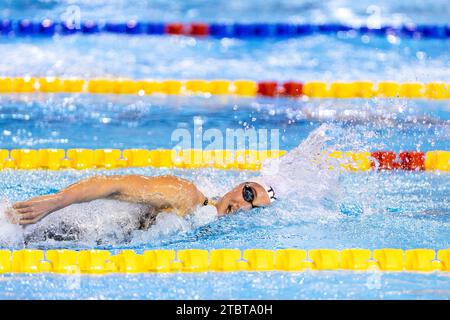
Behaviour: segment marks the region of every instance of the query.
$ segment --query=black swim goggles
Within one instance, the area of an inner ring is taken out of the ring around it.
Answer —
[[[243,199],[247,202],[251,204],[252,208],[256,208],[258,206],[254,206],[253,203],[253,202],[255,198],[255,193],[254,189],[247,184],[246,183],[243,187],[242,192]]]

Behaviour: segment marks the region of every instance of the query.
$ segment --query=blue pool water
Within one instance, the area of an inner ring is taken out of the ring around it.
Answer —
[[[138,206],[106,200],[74,206],[53,214],[39,224],[23,229],[8,224],[0,216],[0,248],[102,248],[114,251],[129,248],[139,251],[156,248],[305,248],[429,248],[438,249],[450,247],[450,182],[448,175],[430,172],[340,173],[328,170],[308,173],[299,157],[297,168],[284,168],[296,180],[290,182],[295,193],[272,207],[218,219],[212,211],[202,209],[186,219],[166,214],[148,231],[133,231]],[[204,129],[280,129],[280,149],[292,150],[324,123],[328,123],[326,150],[450,150],[449,101],[392,100],[388,99],[346,100],[241,99],[230,97],[147,97],[68,95],[0,95],[0,148],[172,148],[171,133],[179,127],[193,131],[195,123],[202,123]],[[350,37],[317,35],[299,39],[275,40],[197,39],[186,37],[123,36],[110,34],[46,39],[0,37],[0,74],[11,76],[25,75],[93,78],[97,76],[144,78],[207,78],[297,80],[341,80],[450,81],[450,41]],[[130,298],[231,299],[262,298],[309,299],[326,298],[449,299],[450,278],[448,274],[320,272],[288,273],[260,273],[80,276],[40,275],[0,275],[0,298]],[[117,1],[76,1],[85,19],[156,19],[164,21],[235,21],[352,22],[365,21],[379,9],[379,22],[446,23],[450,12],[446,1],[380,1],[375,9],[369,1],[331,1],[324,4],[307,1],[218,1],[136,1],[133,5]],[[232,171],[136,168],[107,171],[0,171],[0,214],[12,202],[56,191],[82,178],[97,174],[136,173],[150,175],[172,173],[192,180],[209,196],[219,195],[256,173]],[[0,5],[2,17],[58,18],[74,1],[8,1]],[[67,226],[75,228],[77,232],[67,232]]]

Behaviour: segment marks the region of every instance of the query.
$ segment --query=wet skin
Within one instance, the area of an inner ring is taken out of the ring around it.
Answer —
[[[175,211],[178,215],[183,216],[193,212],[195,208],[204,204],[206,198],[192,182],[170,175],[151,177],[136,175],[126,175],[122,176],[96,176],[82,180],[54,194],[41,196],[15,203],[6,213],[8,219],[13,223],[23,225],[34,224],[49,214],[72,204],[92,201],[98,199],[115,199],[129,202],[149,205],[152,211],[157,213],[171,211]],[[246,182],[237,186],[227,193],[215,203],[211,203],[216,207],[219,216],[234,213],[240,210],[250,210],[255,207],[266,206],[270,204],[270,199],[263,187],[256,182]],[[246,201],[243,196],[243,189],[246,185],[254,196],[251,202]]]
[[[219,215],[220,216],[236,212],[240,210],[248,211],[256,207],[262,207],[270,205],[271,201],[267,193],[263,187],[257,183],[253,182],[247,182],[240,184],[227,193],[216,203],[216,207]],[[243,197],[243,189],[246,184],[249,187],[253,190],[254,199],[251,203],[246,201]]]

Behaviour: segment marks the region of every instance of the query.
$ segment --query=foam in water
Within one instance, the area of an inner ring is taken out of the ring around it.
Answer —
[[[2,199],[0,202],[0,246],[15,246],[18,244],[23,242],[22,231],[22,227],[14,224],[9,223],[7,219],[5,214],[8,209],[11,205],[7,199]]]
[[[217,213],[214,207],[210,206],[198,207],[192,215],[184,217],[179,216],[174,212],[166,213],[162,213],[157,216],[155,223],[147,230],[136,230],[133,232],[132,243],[145,243],[155,241],[164,238],[169,238],[170,236],[182,234],[186,233],[192,230],[212,222],[217,219]]]
[[[277,195],[282,198],[286,198],[291,194],[302,197],[309,197],[313,200],[323,197],[326,193],[330,191],[330,186],[337,186],[337,175],[334,171],[326,170],[330,163],[327,161],[327,155],[323,153],[326,144],[330,139],[326,132],[332,128],[332,125],[324,124],[315,130],[297,147],[293,149],[279,159],[270,159],[264,162],[262,169],[260,178],[275,189]]]

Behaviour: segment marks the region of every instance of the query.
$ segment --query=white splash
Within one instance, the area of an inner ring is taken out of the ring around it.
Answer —
[[[337,171],[329,169],[330,163],[326,152],[327,142],[332,139],[327,135],[327,131],[333,129],[333,125],[323,124],[318,128],[311,132],[307,138],[298,146],[290,151],[286,154],[278,159],[270,159],[264,162],[259,179],[261,179],[268,185],[272,186],[275,191],[275,196],[282,200],[291,196],[295,197],[297,201],[302,198],[314,201],[330,194],[330,192],[337,192],[339,184],[337,179],[339,175]]]
[[[16,246],[23,243],[23,234],[22,227],[11,223],[7,219],[5,213],[11,206],[10,202],[6,199],[2,199],[0,202],[0,246],[10,247],[11,246]]]
[[[215,208],[211,206],[200,206],[191,215],[182,217],[173,212],[159,214],[156,219],[155,223],[147,230],[137,230],[133,232],[132,243],[143,243],[150,242],[164,238],[169,238],[170,236],[183,234],[209,223],[217,219],[217,212]]]
[[[79,204],[75,204],[53,213],[44,218],[35,224],[24,227],[12,224],[6,220],[5,213],[10,206],[9,202],[2,202],[0,206],[0,245],[10,245],[22,242],[35,243],[48,241],[48,239],[72,240],[90,245],[99,243],[106,244],[111,244],[123,242],[132,231],[139,227],[139,218],[142,213],[143,206],[135,204],[112,200],[97,200],[87,203]]]

